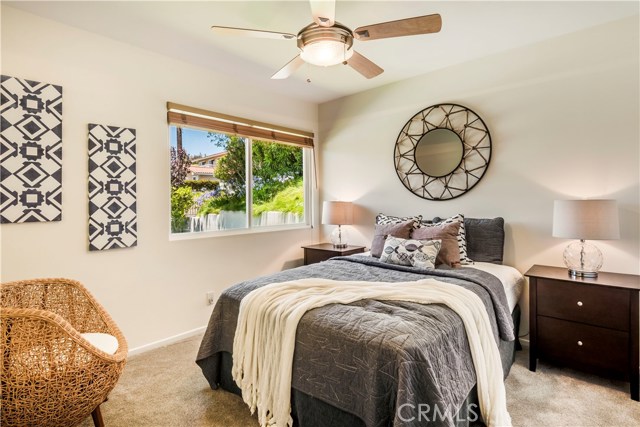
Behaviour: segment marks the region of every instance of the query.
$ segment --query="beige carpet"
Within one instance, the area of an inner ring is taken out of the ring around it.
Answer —
[[[121,379],[107,402],[101,406],[106,427],[200,427],[254,427],[258,424],[240,398],[222,390],[211,390],[194,361],[200,337],[192,339],[130,358]],[[506,382],[509,411],[515,426],[598,426],[615,427],[640,425],[640,403],[630,400],[628,393],[628,383],[610,381],[568,370],[559,369],[541,363],[534,374],[527,369],[528,354],[526,350],[518,353],[517,360]],[[93,427],[90,418],[80,426]]]

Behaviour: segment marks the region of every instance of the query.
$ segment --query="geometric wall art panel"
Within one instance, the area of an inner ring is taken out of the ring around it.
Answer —
[[[89,124],[88,148],[89,152],[89,180],[88,184],[89,202],[89,251],[96,251],[137,246],[136,178],[136,133],[135,129]]]
[[[0,223],[13,223],[59,221],[62,217],[62,87],[54,85],[2,75],[0,81]]]

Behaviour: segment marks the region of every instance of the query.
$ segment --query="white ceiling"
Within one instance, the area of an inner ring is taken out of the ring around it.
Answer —
[[[270,76],[298,53],[295,40],[250,39],[213,34],[209,26],[218,25],[295,33],[312,21],[308,1],[169,1],[107,2],[86,1],[2,2],[17,8],[60,22],[234,76],[281,94],[319,103],[502,51],[544,40],[629,16],[638,15],[640,3],[636,1],[618,2],[607,1],[565,2],[537,1],[528,2],[436,1],[336,1],[336,20],[353,29],[360,26],[439,12],[443,21],[441,33],[365,42],[354,40],[354,48],[384,69],[383,74],[369,81],[349,67],[339,65],[327,68],[305,65],[287,80],[270,80]]]

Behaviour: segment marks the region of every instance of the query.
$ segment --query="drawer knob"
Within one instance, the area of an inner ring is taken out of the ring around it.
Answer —
[[[579,341],[577,342],[578,346],[583,346],[583,342],[581,341]]]
[[[583,305],[582,301],[578,301],[577,304],[579,307],[582,307]]]

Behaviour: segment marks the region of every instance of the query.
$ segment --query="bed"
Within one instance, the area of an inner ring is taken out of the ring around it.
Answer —
[[[292,376],[291,406],[294,423],[298,427],[335,426],[355,427],[402,426],[468,426],[481,422],[476,391],[476,377],[464,328],[460,317],[447,307],[437,304],[426,305],[400,301],[361,300],[347,305],[333,304],[308,311],[300,321],[296,334]],[[513,268],[494,262],[479,261],[456,269],[443,264],[434,270],[382,262],[379,257],[368,255],[352,255],[280,272],[234,285],[223,293],[215,307],[196,359],[211,387],[241,394],[231,375],[233,341],[241,299],[251,291],[268,284],[307,278],[320,278],[343,281],[392,282],[405,282],[431,278],[470,290],[480,298],[491,320],[491,326],[499,351],[505,378],[515,357],[520,311],[517,302],[523,281],[522,275]]]

